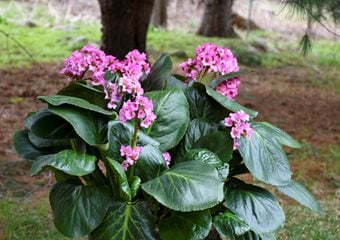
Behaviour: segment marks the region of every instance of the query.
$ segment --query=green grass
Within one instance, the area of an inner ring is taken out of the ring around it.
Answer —
[[[40,200],[38,207],[31,207],[29,202],[20,200],[0,199],[0,240],[22,240],[33,239],[40,240],[44,239],[49,240],[63,240],[70,239],[65,237],[57,231],[53,224],[53,223],[49,208],[48,199]]]
[[[340,239],[339,224],[339,217],[337,211],[340,203],[334,200],[335,196],[334,196],[324,198],[321,202],[321,205],[327,214],[322,216],[314,213],[307,209],[301,206],[297,205],[285,205],[284,208],[286,215],[286,223],[284,227],[280,232],[278,236],[278,240],[335,240]]]

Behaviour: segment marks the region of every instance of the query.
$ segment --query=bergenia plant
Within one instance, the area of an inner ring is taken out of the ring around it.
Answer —
[[[172,63],[168,54],[162,54],[151,68],[146,55],[135,50],[127,54],[124,60],[119,60],[91,46],[86,46],[66,59],[61,73],[69,78],[69,84],[54,95],[37,97],[48,106],[28,115],[25,121],[25,129],[14,134],[14,140],[17,151],[31,163],[31,175],[37,175],[47,170],[53,172],[56,182],[50,193],[50,200],[55,226],[61,233],[70,238],[88,235],[89,239],[100,240],[160,239],[167,240],[194,240],[220,238],[245,239],[274,239],[277,232],[284,225],[285,215],[277,200],[272,193],[264,188],[265,184],[272,185],[275,189],[317,212],[322,213],[322,209],[310,192],[292,178],[292,174],[283,145],[293,148],[299,148],[300,144],[283,131],[269,123],[256,121],[257,112],[240,105],[235,101],[240,83],[240,72],[236,59],[230,50],[210,43],[197,47],[195,57],[181,64],[185,76],[171,75]],[[243,177],[250,173],[253,178]]]

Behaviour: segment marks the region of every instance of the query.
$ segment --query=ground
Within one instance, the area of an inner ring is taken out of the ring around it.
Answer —
[[[281,196],[279,200],[283,203],[287,216],[287,225],[280,235],[279,239],[318,240],[340,239],[337,229],[339,225],[339,199],[340,113],[340,61],[339,57],[340,43],[335,41],[315,41],[314,52],[310,57],[304,58],[297,55],[297,43],[292,40],[292,33],[301,33],[305,27],[295,23],[283,21],[284,17],[276,18],[269,24],[276,12],[264,4],[259,4],[254,11],[254,21],[268,31],[253,32],[249,39],[265,41],[266,52],[260,52],[263,62],[262,66],[252,67],[242,65],[241,68],[251,70],[250,74],[242,76],[239,96],[235,99],[240,103],[260,112],[258,120],[268,121],[280,127],[301,142],[303,146],[301,150],[286,149],[290,159],[295,178],[309,188],[320,202],[327,214],[322,217],[303,209],[293,201]],[[9,48],[6,38],[0,38],[0,74],[0,210],[0,239],[64,239],[53,227],[48,202],[48,191],[54,182],[50,173],[37,177],[29,177],[29,165],[16,154],[13,146],[12,135],[15,130],[23,128],[23,119],[29,112],[37,110],[43,106],[35,96],[53,94],[68,82],[59,73],[62,66],[62,59],[70,54],[73,49],[82,44],[90,42],[98,43],[100,36],[98,24],[67,25],[76,18],[81,22],[98,20],[98,10],[97,1],[82,1],[77,5],[72,1],[42,1],[26,1],[31,7],[34,2],[48,3],[48,14],[53,15],[52,28],[46,26],[37,18],[38,27],[28,28],[11,22],[12,13],[1,19],[5,3],[0,3],[0,29],[10,30],[30,51],[36,54],[39,65],[35,64],[19,49],[11,41]],[[243,39],[231,40],[198,37],[193,34],[180,31],[177,27],[183,25],[187,15],[180,13],[175,14],[174,9],[186,9],[191,6],[180,6],[181,1],[172,0],[172,19],[181,16],[179,20],[170,22],[169,28],[176,31],[169,32],[157,29],[151,29],[148,36],[148,48],[152,60],[162,51],[183,51],[190,56],[197,45],[208,40],[236,50],[241,46],[245,50]],[[243,16],[247,11],[246,1],[239,0],[235,6]],[[19,5],[21,17],[31,13],[23,5]],[[317,37],[331,37],[320,28],[316,32]],[[193,28],[199,24],[194,19],[185,23]],[[84,38],[72,45],[67,44],[80,37]],[[62,25],[62,18],[70,18],[66,25]],[[32,15],[42,14],[37,10],[33,9]],[[175,65],[184,59],[174,58]],[[64,9],[65,17],[60,14],[60,9]],[[11,5],[19,4],[16,1],[9,1]],[[202,10],[198,5],[198,13],[197,19]],[[282,34],[271,32],[275,29]],[[263,1],[272,4],[276,1]]]

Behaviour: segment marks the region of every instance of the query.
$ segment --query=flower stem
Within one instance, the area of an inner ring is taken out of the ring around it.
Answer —
[[[202,81],[208,70],[208,66],[207,68],[206,66],[200,75],[198,82],[202,82]]]
[[[132,148],[134,149],[137,145],[138,136],[139,126],[139,120],[137,116],[136,115],[135,120],[134,131],[132,143]]]

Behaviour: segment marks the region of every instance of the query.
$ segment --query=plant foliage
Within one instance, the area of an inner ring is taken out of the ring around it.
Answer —
[[[31,162],[31,175],[37,175],[44,171],[53,171],[57,181],[50,193],[50,201],[55,225],[59,231],[69,238],[88,235],[94,240],[173,239],[194,240],[205,239],[214,228],[220,236],[236,239],[271,239],[284,224],[285,216],[275,196],[264,188],[239,180],[241,174],[250,174],[259,181],[275,186],[279,191],[315,211],[322,213],[322,209],[308,190],[291,178],[292,173],[283,145],[293,148],[300,148],[299,143],[277,127],[265,122],[256,121],[257,112],[242,106],[219,90],[219,86],[230,79],[237,83],[240,72],[225,74],[201,74],[197,80],[182,81],[171,75],[172,62],[168,55],[162,54],[150,72],[144,65],[144,74],[139,76],[131,89],[122,83],[126,73],[123,67],[129,66],[129,59],[137,62],[144,61],[128,55],[126,62],[120,62],[114,67],[105,67],[105,87],[100,86],[95,78],[91,82],[83,81],[84,75],[64,70],[64,74],[71,77],[72,81],[55,95],[38,97],[48,106],[38,112],[29,114],[25,121],[25,129],[14,133],[14,143],[19,154]],[[137,103],[132,101],[139,101],[139,109],[131,111]],[[145,91],[138,90],[139,82]],[[112,64],[116,59],[110,58]]]

